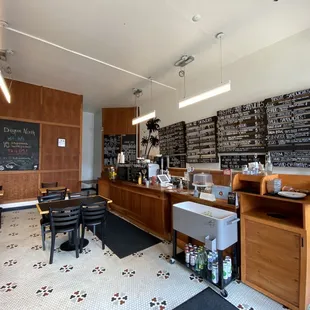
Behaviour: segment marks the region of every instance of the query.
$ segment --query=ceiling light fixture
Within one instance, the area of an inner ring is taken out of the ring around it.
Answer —
[[[4,79],[2,75],[2,73],[0,70],[0,87],[5,97],[9,104],[10,102],[11,104],[11,98],[9,90]]]
[[[186,55],[182,55],[184,56],[180,56],[182,57],[174,63],[174,66],[180,67],[184,67],[195,60],[195,57],[190,55],[191,56]]]
[[[150,119],[155,117],[156,116],[156,112],[154,109],[154,111],[148,114],[146,114],[142,116],[135,118],[132,120],[132,125],[136,125],[140,123],[144,122]]]
[[[154,111],[149,113],[142,116],[137,117],[133,119],[132,120],[132,125],[136,125],[140,123],[144,122],[152,118],[156,117],[156,112],[154,109]],[[135,101],[136,103],[136,98],[139,98],[142,92],[142,90],[137,89],[133,89],[133,93],[135,96]],[[151,83],[151,99],[150,97],[151,104],[152,106],[152,83],[153,81],[151,77],[149,79]]]
[[[198,95],[185,99],[185,95],[183,100],[179,102],[179,108],[182,108],[199,102],[208,99],[222,94],[230,91],[231,89],[231,81],[227,82],[228,83],[223,84],[223,63],[222,58],[223,60],[222,53],[222,39],[224,35],[224,33],[220,32],[215,37],[220,40],[220,49],[221,69],[220,74],[221,78],[221,82],[220,86],[218,86],[210,90],[208,90]],[[185,75],[184,77],[184,90],[185,88]],[[185,94],[185,90],[184,93]]]

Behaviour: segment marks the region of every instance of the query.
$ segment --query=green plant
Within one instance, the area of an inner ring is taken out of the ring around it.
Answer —
[[[147,121],[146,126],[148,133],[148,135],[147,136],[143,136],[141,140],[141,146],[146,148],[144,154],[148,157],[152,148],[160,146],[159,145],[159,143],[158,132],[160,128],[159,122],[161,121],[160,119],[155,117]]]

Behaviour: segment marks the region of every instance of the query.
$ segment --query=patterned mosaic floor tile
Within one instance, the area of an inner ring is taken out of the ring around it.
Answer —
[[[59,249],[60,245],[68,239],[68,235],[60,234],[56,240],[56,248],[54,254],[54,263],[49,265],[50,241],[47,235],[46,242],[46,251],[42,249],[39,221],[40,217],[35,208],[13,212],[5,212],[0,235],[0,309],[10,310],[55,309],[95,309],[164,310],[171,310],[208,287],[207,283],[196,277],[192,273],[176,263],[171,265],[169,261],[173,246],[168,242],[162,242],[144,250],[124,258],[120,259],[107,247],[102,251],[100,240],[90,232],[86,232],[86,237],[89,241],[89,245],[85,248],[77,260],[74,252],[64,252]],[[232,283],[227,289],[229,293],[227,300],[240,309],[250,310],[281,310],[282,306],[243,284]]]

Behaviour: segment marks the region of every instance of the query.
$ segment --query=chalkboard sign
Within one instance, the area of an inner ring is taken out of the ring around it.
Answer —
[[[186,156],[184,155],[171,155],[173,156],[169,156],[169,167],[174,168],[185,168],[186,166]]]
[[[310,150],[310,89],[299,91],[267,99],[266,98],[267,121],[267,147],[269,151],[276,150],[274,151],[286,150],[290,151],[299,150]]]
[[[105,166],[116,165],[117,163],[117,156],[119,152],[120,154],[121,142],[121,136],[119,135],[104,135],[104,164]]]
[[[182,121],[159,129],[159,136],[160,150],[161,154],[166,155],[172,156],[173,155],[186,155],[186,142],[185,127],[185,123],[186,122]]]
[[[129,135],[122,135],[122,152],[124,152],[125,158],[125,162],[128,163],[135,163],[136,161],[137,156],[136,151],[137,153],[136,140],[136,136],[135,134],[131,134]]]
[[[242,169],[242,165],[246,165],[250,162],[254,162],[255,161],[254,154],[252,155],[221,155],[220,158],[221,169]],[[265,154],[261,154],[257,155],[257,158],[260,163],[265,164]]]
[[[216,116],[208,118],[186,124],[187,153],[187,163],[214,163],[218,162],[217,154],[216,149]]]
[[[37,170],[39,167],[39,145],[40,125],[35,123],[22,122],[18,121],[5,120],[1,119],[0,122],[0,171],[9,170]]]
[[[306,168],[310,168],[310,89],[303,90],[266,99],[267,123],[267,148],[271,155],[272,164],[276,167],[285,167]]]
[[[272,162],[274,167],[284,167],[305,168],[310,168],[310,153],[309,149],[304,151],[271,151],[270,153]]]
[[[266,127],[266,120],[265,103],[260,101],[216,112],[218,117],[217,124],[217,147],[218,153],[233,153],[254,152],[265,151]]]

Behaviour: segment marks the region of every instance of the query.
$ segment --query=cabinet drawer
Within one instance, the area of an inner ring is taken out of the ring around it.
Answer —
[[[301,235],[250,220],[245,220],[245,262],[246,280],[256,285],[282,299],[298,307],[299,297],[300,259]]]

